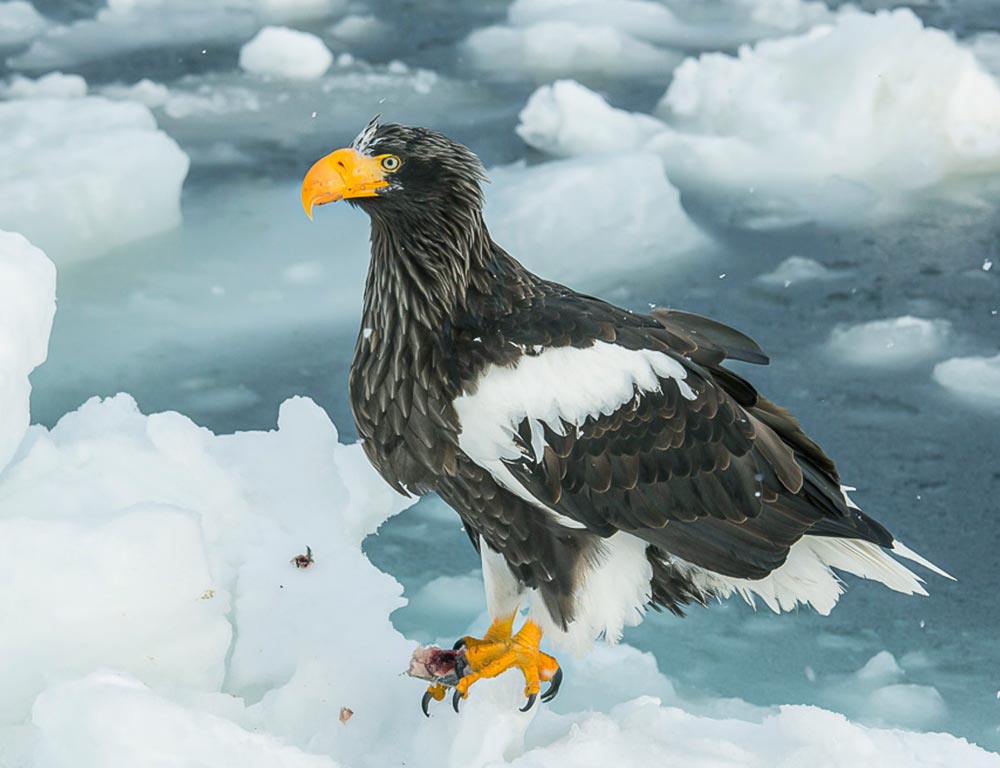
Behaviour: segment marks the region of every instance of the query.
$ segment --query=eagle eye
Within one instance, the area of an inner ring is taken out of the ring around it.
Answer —
[[[401,165],[401,160],[396,155],[385,155],[380,160],[381,167],[385,170],[391,172],[398,170]]]

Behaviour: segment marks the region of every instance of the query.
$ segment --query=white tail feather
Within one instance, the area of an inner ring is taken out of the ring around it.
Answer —
[[[894,590],[906,594],[927,595],[922,579],[876,544],[854,539],[806,536],[791,547],[786,563],[762,579],[754,580],[728,577],[682,561],[675,561],[678,566],[684,568],[695,585],[722,598],[737,593],[753,607],[757,596],[775,613],[794,609],[798,604],[811,605],[819,614],[828,615],[845,589],[834,569],[877,581]],[[891,551],[948,578],[953,577],[896,541]]]

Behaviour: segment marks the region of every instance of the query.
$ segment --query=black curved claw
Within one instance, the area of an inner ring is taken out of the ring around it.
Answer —
[[[533,693],[528,696],[527,702],[524,707],[520,708],[520,712],[528,712],[536,702],[537,694]]]
[[[430,717],[429,708],[430,703],[433,698],[432,692],[428,689],[424,694],[421,700],[421,708],[425,716],[429,718]]]
[[[458,651],[466,645],[464,638],[458,638],[453,645],[453,649],[451,650]]]
[[[459,713],[459,703],[463,697],[461,692],[457,688],[454,693],[452,698],[452,702],[453,708],[456,713]]]
[[[563,671],[561,667],[557,669],[557,670],[552,679],[549,687],[541,696],[542,701],[546,703],[550,702],[558,693],[563,681]]]

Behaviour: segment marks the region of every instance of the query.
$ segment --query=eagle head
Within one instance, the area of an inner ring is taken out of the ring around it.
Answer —
[[[355,139],[350,146],[335,151],[321,158],[310,168],[303,181],[301,192],[303,207],[311,219],[313,207],[345,199],[366,211],[371,216],[389,220],[460,211],[478,212],[482,206],[481,182],[486,179],[480,159],[465,146],[433,130],[389,123],[381,125],[377,115]]]

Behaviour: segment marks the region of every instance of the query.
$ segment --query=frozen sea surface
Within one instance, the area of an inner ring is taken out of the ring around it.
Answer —
[[[49,255],[59,266],[58,304],[47,361],[32,374],[32,420],[48,428],[92,396],[131,392],[144,414],[175,409],[218,434],[274,428],[279,405],[294,394],[311,397],[328,412],[344,442],[354,437],[345,388],[367,258],[367,223],[359,212],[330,205],[310,224],[298,206],[297,181],[319,154],[347,142],[372,114],[439,127],[477,150],[496,180],[486,191],[495,236],[535,269],[633,309],[674,306],[710,315],[750,333],[772,357],[771,367],[743,371],[769,396],[792,409],[836,460],[857,501],[909,545],[959,577],[957,583],[930,578],[928,599],[907,598],[855,579],[831,617],[806,612],[778,616],[734,602],[691,611],[685,620],[655,614],[624,636],[627,645],[652,653],[667,680],[648,674],[649,657],[625,649],[612,659],[616,684],[599,706],[581,697],[600,689],[602,656],[571,664],[566,691],[553,705],[557,714],[610,706],[645,693],[707,713],[761,717],[758,707],[815,703],[870,725],[950,732],[1000,751],[1000,603],[995,592],[1000,488],[1000,402],[993,391],[1000,348],[1000,176],[962,172],[924,189],[891,217],[820,223],[806,215],[755,228],[738,211],[753,192],[694,184],[636,145],[619,147],[641,189],[608,178],[615,133],[568,160],[554,160],[524,144],[515,129],[528,98],[555,76],[583,80],[613,107],[651,117],[673,80],[670,66],[704,51],[737,55],[736,45],[795,34],[842,11],[812,3],[743,2],[739,25],[705,17],[692,2],[622,4],[646,18],[675,18],[672,28],[617,22],[615,39],[635,37],[658,53],[600,78],[586,64],[588,32],[567,40],[559,59],[481,62],[469,53],[479,31],[499,28],[506,45],[524,45],[531,27],[550,22],[559,2],[410,3],[376,0],[359,5],[299,3],[298,15],[274,11],[281,3],[204,3],[204,18],[183,3],[119,2],[110,21],[98,0],[36,0],[43,24],[23,8],[9,9],[0,74],[7,86],[57,70],[86,77],[88,98],[143,102],[161,134],[131,105],[147,141],[182,149],[191,163],[179,200],[164,200],[145,230],[103,216],[77,245],[63,234],[88,224],[69,216],[71,204],[29,211],[33,227],[52,227]],[[383,525],[364,545],[373,565],[398,579],[410,603],[391,617],[408,638],[447,641],[483,623],[478,561],[454,513],[428,498]],[[34,716],[42,733],[59,733],[73,708],[97,700],[109,718],[131,707],[185,729],[190,711],[206,711],[307,744],[288,692],[266,699],[267,720],[208,697],[181,713],[130,679],[91,678],[47,693]],[[307,81],[239,69],[240,48],[264,27],[276,23],[316,35],[334,56],[330,69]],[[911,10],[925,23],[953,33],[963,49],[987,51],[1000,19],[995,2],[916,2]],[[208,565],[182,513],[142,508],[137,521],[165,514],[184,557],[230,586],[243,564],[232,543],[212,544]],[[225,679],[224,661],[186,673],[253,699],[296,672],[295,685],[307,686],[310,672],[278,654],[282,667]],[[684,729],[637,706],[580,726],[589,739],[610,745],[647,721]],[[171,424],[157,452],[203,443],[212,455],[232,452],[184,424]],[[213,603],[205,614],[186,606],[180,615],[224,649],[224,610]],[[79,91],[34,94],[22,84],[37,113],[71,114]],[[906,355],[891,332],[903,317],[929,322]],[[118,186],[143,171],[127,152],[107,164]],[[845,50],[833,100],[849,90],[851,67],[868,59]],[[44,747],[51,766],[73,754],[69,737]],[[294,438],[327,441],[296,422],[291,409],[282,428]],[[580,2],[574,26],[594,28],[594,3]],[[0,197],[0,229],[17,228],[5,216],[29,214]],[[78,418],[59,433],[70,447],[85,434]],[[154,685],[141,657],[120,668]],[[539,718],[547,743],[569,724]],[[939,157],[953,137],[927,126]],[[20,158],[50,183],[42,155]],[[711,131],[698,122],[698,145],[712,152]],[[728,144],[717,157],[736,163],[741,155]],[[796,105],[767,92],[773,110]],[[887,365],[877,349],[888,342],[896,351]],[[836,189],[856,190],[851,178],[836,178]],[[62,139],[56,130],[46,138],[54,153]],[[249,742],[247,754],[278,748]],[[863,2],[868,12],[899,3]],[[71,543],[73,527],[52,530]],[[795,114],[781,125],[809,126]],[[103,165],[88,159],[91,181]],[[279,507],[247,511],[268,518]],[[268,456],[246,453],[247,467]],[[894,155],[895,174],[908,169]]]

